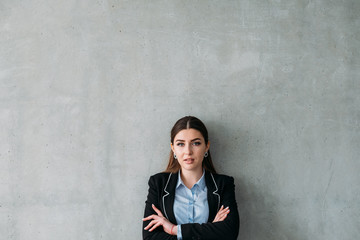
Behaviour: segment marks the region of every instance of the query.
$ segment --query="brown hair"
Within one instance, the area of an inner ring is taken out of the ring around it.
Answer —
[[[208,132],[205,126],[201,120],[195,117],[191,116],[187,116],[178,120],[173,127],[171,131],[171,142],[173,145],[175,136],[182,130],[187,129],[193,129],[197,130],[201,133],[204,138],[206,146],[208,143]],[[179,171],[180,169],[180,165],[176,158],[175,160],[173,152],[171,149],[169,156],[169,160],[168,165],[165,171],[166,172],[170,172],[175,173]],[[212,173],[216,173],[216,171],[212,162],[212,160],[210,150],[208,150],[208,156],[203,158],[203,162],[202,164],[204,169]]]

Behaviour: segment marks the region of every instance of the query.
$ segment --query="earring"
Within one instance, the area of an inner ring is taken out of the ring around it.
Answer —
[[[177,157],[175,153],[174,154],[174,159],[177,159]]]
[[[204,155],[205,158],[208,157],[208,153],[207,151]]]

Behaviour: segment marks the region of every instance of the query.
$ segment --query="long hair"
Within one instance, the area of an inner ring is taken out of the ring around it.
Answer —
[[[204,138],[206,146],[208,143],[208,132],[205,126],[201,120],[195,117],[191,116],[187,116],[178,120],[173,127],[171,131],[171,143],[174,144],[174,139],[177,134],[182,130],[187,129],[193,129],[197,130],[201,133]],[[169,160],[167,168],[166,168],[165,172],[170,172],[175,173],[179,171],[180,169],[180,165],[177,160],[174,157],[173,151],[171,149],[169,156]],[[206,158],[205,156],[202,163],[204,169],[212,173],[216,173],[216,171],[212,162],[212,160],[210,150],[208,150],[208,154]]]

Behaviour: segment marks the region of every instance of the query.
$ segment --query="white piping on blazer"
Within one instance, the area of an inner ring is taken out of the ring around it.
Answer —
[[[220,195],[217,193],[215,193],[219,190],[218,189],[217,185],[215,181],[212,173],[210,173],[211,175],[216,188],[216,189],[213,193],[213,194],[218,196],[218,207],[217,212],[219,210],[220,204]]]
[[[162,201],[163,199],[163,207],[166,218],[169,220],[166,210],[165,206],[165,202],[164,201],[165,197],[169,195],[169,192],[166,191],[166,189],[170,180],[172,174],[171,172],[168,178],[167,182],[164,189],[164,192],[166,192],[165,196],[164,194]],[[217,185],[215,181],[212,173],[210,173],[213,181],[215,185],[216,189],[213,193],[213,194],[218,196],[218,206],[217,211],[219,210],[220,204],[220,199],[221,199],[219,194],[217,193],[218,189]]]
[[[166,216],[166,217],[169,221],[168,214],[167,216],[164,200],[164,198],[169,195],[169,192],[166,191],[166,189],[168,185],[170,178],[172,174],[171,172],[168,178],[168,180],[164,189],[164,190],[166,193],[167,194],[163,196],[163,206],[164,212]]]

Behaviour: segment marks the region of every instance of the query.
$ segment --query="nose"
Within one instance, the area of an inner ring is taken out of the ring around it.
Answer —
[[[187,155],[191,155],[192,153],[192,148],[191,144],[187,144],[185,148],[185,152]]]

